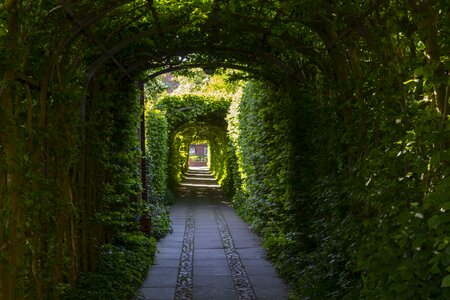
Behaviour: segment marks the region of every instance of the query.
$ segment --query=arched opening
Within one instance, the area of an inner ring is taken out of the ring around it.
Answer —
[[[208,157],[209,153],[208,149],[209,147],[207,142],[205,141],[197,141],[189,146],[189,164],[188,162],[189,167],[207,167],[208,165]]]

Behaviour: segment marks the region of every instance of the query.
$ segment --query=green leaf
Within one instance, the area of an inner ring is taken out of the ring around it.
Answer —
[[[415,83],[419,82],[419,80],[417,79],[410,79],[410,80],[403,82],[404,85],[409,84],[414,82]]]
[[[430,269],[430,273],[435,274],[439,274],[441,272],[440,268],[436,265],[434,266]]]
[[[450,275],[446,275],[443,279],[441,285],[442,288],[450,287]]]
[[[7,34],[7,30],[5,26],[4,25],[0,23],[0,37],[2,37],[6,35]]]
[[[425,74],[425,70],[424,67],[419,67],[415,69],[414,72],[414,76],[417,77],[421,76]]]
[[[417,218],[423,219],[424,217],[422,213],[418,212],[415,214],[416,219]]]
[[[418,248],[426,242],[426,238],[424,236],[420,236],[418,237],[414,240],[412,244],[413,248]]]
[[[407,211],[400,213],[398,217],[397,218],[398,223],[401,224],[408,224],[411,217],[411,212]]]
[[[438,227],[440,225],[441,221],[441,219],[439,215],[435,215],[431,217],[427,222],[429,227],[434,229]]]

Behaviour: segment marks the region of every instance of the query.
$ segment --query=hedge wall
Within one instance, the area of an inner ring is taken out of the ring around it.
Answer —
[[[449,121],[441,119],[439,112],[431,108],[420,110],[416,102],[411,101],[408,110],[410,122],[402,125],[386,112],[381,123],[374,122],[369,126],[381,126],[382,138],[370,128],[372,146],[366,151],[358,131],[344,124],[339,114],[329,113],[335,103],[318,98],[314,90],[283,87],[251,81],[246,87],[242,99],[232,104],[229,119],[229,134],[237,160],[232,171],[236,192],[232,201],[240,213],[261,236],[280,272],[293,287],[295,297],[301,299],[381,299],[447,299],[450,295],[448,270],[450,261],[448,199],[450,188],[449,174],[444,161],[448,159],[448,151],[442,151],[442,143],[449,140]]]
[[[169,155],[168,124],[167,120],[162,112],[155,109],[147,112],[146,117],[146,126],[147,130],[146,135],[146,152],[147,174],[149,190],[149,198],[150,202],[156,202],[164,199],[166,195],[168,187],[168,173]]]

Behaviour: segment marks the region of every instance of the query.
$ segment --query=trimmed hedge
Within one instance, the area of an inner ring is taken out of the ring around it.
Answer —
[[[233,203],[240,213],[260,235],[280,273],[293,287],[294,297],[300,299],[446,299],[450,297],[449,281],[450,247],[448,243],[450,218],[448,213],[450,188],[449,169],[444,166],[449,154],[437,146],[450,139],[450,130],[438,130],[443,126],[450,129],[448,120],[443,123],[439,113],[432,109],[418,110],[413,101],[408,108],[412,122],[398,127],[387,117],[383,129],[392,132],[358,159],[353,158],[356,152],[364,153],[364,146],[357,137],[346,131],[338,114],[329,114],[331,102],[319,102],[309,90],[298,91],[258,82],[251,82],[246,86],[243,98],[233,104],[237,113],[229,115],[229,134],[236,157],[233,173],[235,192]]]
[[[146,137],[146,152],[147,174],[147,182],[149,190],[149,202],[154,203],[165,199],[167,193],[169,152],[168,127],[168,123],[164,115],[161,111],[155,109],[147,112],[146,117],[146,126],[147,130]]]

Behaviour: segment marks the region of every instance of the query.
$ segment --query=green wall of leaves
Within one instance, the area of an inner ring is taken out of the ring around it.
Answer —
[[[408,120],[390,120],[392,111],[382,116],[382,123],[369,123],[370,141],[361,140],[360,132],[352,129],[358,126],[358,119],[351,127],[344,123],[338,114],[329,114],[332,103],[319,98],[310,90],[290,90],[289,86],[282,88],[265,83],[251,82],[246,85],[243,98],[236,104],[238,112],[229,116],[229,132],[237,159],[234,179],[236,192],[232,201],[240,213],[261,236],[280,272],[293,285],[295,297],[302,299],[409,298],[423,298],[444,299],[449,296],[448,281],[448,221],[448,193],[450,188],[445,160],[448,154],[441,142],[450,140],[449,120],[443,121],[441,113],[432,108],[419,109],[417,101],[408,101]],[[383,137],[377,136],[376,130],[383,131]],[[359,159],[354,157],[355,153],[360,153]],[[315,84],[324,84],[322,79]]]

